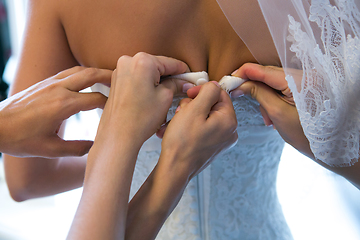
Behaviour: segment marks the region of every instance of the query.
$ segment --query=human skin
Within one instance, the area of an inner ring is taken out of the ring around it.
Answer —
[[[360,163],[358,162],[351,166],[343,167],[332,167],[317,159],[313,154],[310,148],[309,142],[304,134],[295,105],[293,101],[291,92],[285,79],[285,74],[282,68],[273,66],[264,66],[252,63],[245,63],[231,75],[249,80],[230,93],[234,97],[238,97],[245,94],[250,96],[260,103],[260,108],[265,124],[269,126],[273,125],[277,130],[284,140],[295,148],[300,152],[325,168],[344,177],[360,190]],[[192,88],[187,92],[188,96],[192,98],[196,96],[202,86],[198,86]],[[292,70],[297,72],[301,73],[301,70]],[[279,91],[283,94],[281,95],[276,91]]]
[[[275,89],[284,93],[289,93],[289,91],[284,72],[282,68],[271,66],[260,66],[262,65],[248,63],[240,67],[233,75],[239,77],[252,80],[245,83],[236,90],[239,91],[250,96],[258,101],[261,105],[260,109],[267,125],[273,125],[285,141],[290,144],[302,153],[323,167],[346,178],[350,182],[360,190],[360,163],[358,162],[351,166],[345,167],[332,167],[317,159],[316,159],[311,150],[307,139],[304,134],[295,105],[291,105],[276,93],[274,89]],[[196,92],[194,88],[192,95],[194,96]]]
[[[113,0],[93,1],[80,0],[76,1],[41,0],[31,0],[28,4],[29,15],[19,63],[20,67],[16,73],[15,80],[11,90],[11,94],[18,92],[65,69],[78,65],[115,70],[117,59],[123,55],[131,56],[141,51],[156,55],[169,56],[184,61],[189,67],[191,71],[207,71],[211,80],[219,80],[223,76],[232,72],[246,62],[257,62],[248,49],[231,27],[215,0],[187,1],[117,1]],[[22,159],[5,155],[5,170],[10,193],[16,201],[22,201],[33,198],[46,196],[70,190],[82,186],[85,171],[86,157],[80,158],[68,157],[49,160],[41,158]],[[258,10],[256,1],[251,0],[241,2],[248,10],[241,16],[246,20],[252,18],[252,23],[256,26],[262,24],[266,26],[260,15],[252,16],[253,9]],[[270,49],[275,57],[270,61],[263,63],[276,65],[278,61],[276,52],[270,37],[258,39],[260,48]]]
[[[10,97],[0,103],[0,151],[13,156],[24,157],[50,157],[48,158],[63,156],[81,156],[87,153],[92,145],[93,141],[77,140],[79,141],[66,141],[59,137],[57,133],[63,121],[76,113],[97,108],[103,108],[107,98],[99,93],[80,93],[80,91],[96,83],[110,84],[112,71],[80,67],[74,67],[42,81],[25,90]]]
[[[205,84],[203,90],[194,100],[182,101],[182,110],[176,114],[168,128],[162,144],[162,151],[157,165],[128,208],[129,193],[135,165],[138,153],[143,142],[153,135],[162,122],[172,102],[172,97],[177,91],[177,85],[175,81],[167,80],[158,85],[161,75],[175,74],[184,72],[187,68],[186,64],[173,59],[162,57],[156,57],[143,53],[139,53],[132,57],[124,56],[120,58],[112,78],[111,90],[101,118],[95,142],[89,153],[85,176],[83,194],[69,234],[67,239],[125,239],[154,239],[161,226],[178,202],[187,184],[194,176],[211,162],[216,154],[234,143],[237,139],[237,121],[231,100],[225,91],[221,90],[219,84],[212,82]],[[132,94],[139,91],[140,95]],[[216,137],[209,139],[209,135]]]

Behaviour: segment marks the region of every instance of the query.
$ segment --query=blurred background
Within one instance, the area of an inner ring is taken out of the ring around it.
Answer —
[[[342,178],[320,167],[307,158],[300,154],[290,146],[286,145],[280,162],[278,178],[278,194],[285,215],[295,240],[318,240],[322,239],[331,240],[360,240],[360,191],[354,187]],[[81,195],[81,189],[75,190],[54,196],[17,203],[13,201],[9,195],[6,185],[2,161],[0,157],[0,240],[32,240],[65,239]],[[26,0],[0,0],[0,77],[0,100],[6,99],[8,87],[11,83],[19,54],[19,46],[24,28],[26,9]],[[96,111],[87,111],[70,118],[65,134],[65,139],[94,139],[99,119]]]

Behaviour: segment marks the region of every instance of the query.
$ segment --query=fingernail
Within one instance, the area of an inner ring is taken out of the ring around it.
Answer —
[[[220,84],[216,81],[210,81],[219,87],[220,89]]]
[[[236,74],[238,71],[238,69],[236,70],[230,74],[232,75],[232,76]]]
[[[239,90],[235,90],[231,92],[230,93],[230,97],[232,98],[236,98],[240,97],[244,95],[243,91]]]
[[[181,109],[180,105],[179,105],[176,110],[175,113],[176,113]]]
[[[194,84],[190,83],[185,83],[182,88],[183,93],[187,93],[187,91],[191,88],[195,86]]]

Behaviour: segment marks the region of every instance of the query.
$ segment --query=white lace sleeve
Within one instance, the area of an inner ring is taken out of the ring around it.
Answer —
[[[301,23],[296,21],[293,17],[289,15],[289,35],[288,39],[292,44],[290,49],[301,62],[303,73],[301,83],[297,85],[295,79],[288,75],[289,86],[293,93],[300,118],[304,131],[310,143],[311,148],[316,158],[332,166],[349,166],[358,161],[359,155],[360,113],[360,42],[359,38],[360,28],[360,17],[359,12],[353,0],[338,1],[335,6],[324,0],[313,0],[311,4],[309,18],[310,23],[316,23],[320,34],[320,42],[315,41],[313,36],[302,30]]]
[[[350,166],[359,160],[360,111],[360,15],[359,10],[360,0],[346,0],[258,0],[260,8],[272,37],[283,67],[286,73],[290,89],[292,90],[304,132],[310,143],[311,148],[316,158],[331,166]],[[231,24],[240,37],[246,42],[247,46],[252,47],[247,42],[246,33],[239,28],[234,22],[237,20],[236,13],[232,12],[241,1],[217,0]]]

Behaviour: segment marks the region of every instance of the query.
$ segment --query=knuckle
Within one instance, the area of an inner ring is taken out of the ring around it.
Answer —
[[[254,99],[256,99],[258,91],[258,90],[255,84],[252,84],[251,88],[250,89],[250,96]]]
[[[75,72],[81,71],[85,69],[85,67],[81,66],[74,66],[76,67],[72,67],[71,70],[77,71]]]
[[[40,86],[45,88],[42,88],[46,91],[51,92],[49,91],[54,91],[58,90],[59,87],[61,87],[60,81],[54,81],[52,82],[42,82],[41,85],[43,86]]]
[[[83,70],[83,73],[86,77],[91,78],[95,77],[98,73],[98,69],[94,68],[87,68]]]
[[[182,99],[179,103],[179,106],[182,108],[186,106],[187,104],[191,102],[191,99],[187,98]]]
[[[249,62],[245,63],[240,67],[246,69],[250,68],[254,66],[253,63],[247,63]]]
[[[74,66],[74,67],[67,69],[64,70],[60,72],[55,75],[54,76],[55,79],[60,79],[68,76],[70,72],[71,73],[74,74],[74,73],[82,71],[85,67],[79,66]]]
[[[74,97],[72,95],[60,93],[61,94],[57,94],[57,96],[53,99],[52,104],[52,109],[56,110],[61,109],[66,109],[72,106],[74,102]]]
[[[63,97],[59,97],[53,101],[52,105],[52,109],[56,109],[55,110],[59,109],[63,109],[64,105],[65,107],[68,106],[67,101],[68,103],[67,99],[66,99]]]
[[[148,54],[143,52],[139,52],[134,56],[135,66],[144,69],[146,69],[152,66],[153,66],[153,60],[151,56],[151,55]]]
[[[119,58],[117,62],[117,66],[119,66],[120,64],[120,66],[129,60],[130,58],[132,58],[127,55],[123,55],[120,57]]]
[[[162,95],[163,96],[161,96],[163,100],[167,102],[171,102],[173,101],[173,97],[174,95],[173,90],[166,88],[164,90],[163,88]]]
[[[144,58],[149,58],[150,56],[150,54],[143,52],[139,52],[135,54],[134,57],[135,58],[143,59]]]
[[[261,83],[257,82],[251,82],[249,83],[250,87],[249,85],[250,92],[249,90],[250,95],[252,98],[257,100],[259,96],[260,86]]]

